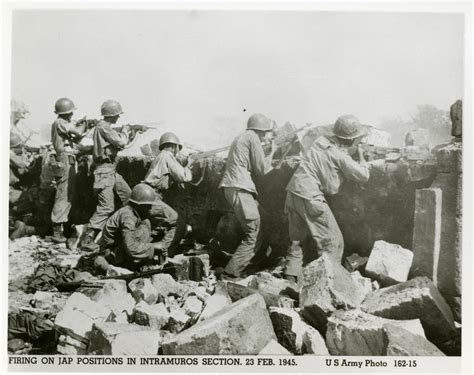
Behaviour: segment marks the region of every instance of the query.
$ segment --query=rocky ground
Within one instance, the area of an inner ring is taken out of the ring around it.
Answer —
[[[209,256],[204,249],[194,249],[193,254],[175,256],[168,260],[163,272],[131,280],[104,280],[91,274],[79,252],[34,236],[21,238],[9,243],[9,313],[28,311],[50,322],[55,334],[54,342],[49,341],[48,352],[62,354],[137,355],[268,354],[359,355],[392,355],[431,356],[460,355],[460,325],[454,322],[451,309],[429,278],[423,277],[408,278],[413,256],[411,251],[383,241],[377,241],[369,257],[352,256],[344,260],[344,267],[325,255],[305,266],[298,285],[281,278],[279,267],[263,271],[242,280],[216,280],[214,272],[209,266]],[[86,280],[89,284],[70,292],[59,292],[52,287],[47,290],[34,290],[33,276],[38,266],[58,263],[66,269],[76,269],[75,280]],[[9,346],[11,353],[41,353],[42,349],[29,342],[17,340]]]

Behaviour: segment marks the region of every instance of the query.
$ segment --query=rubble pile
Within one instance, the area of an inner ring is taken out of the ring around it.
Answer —
[[[385,267],[385,274],[393,275],[403,269],[403,274],[408,274],[405,264],[395,262],[407,250],[388,243],[377,243],[371,253],[366,266],[359,266],[357,271],[348,270],[325,254],[305,266],[299,284],[277,277],[277,269],[259,272],[241,280],[218,280],[209,265],[207,253],[199,255],[204,267],[199,280],[190,280],[192,259],[198,256],[179,255],[170,259],[164,272],[131,280],[103,279],[77,269],[77,278],[85,282],[73,292],[38,291],[34,294],[26,294],[27,284],[10,293],[11,299],[23,292],[26,297],[10,303],[10,308],[16,306],[18,311],[49,312],[48,318],[57,333],[53,352],[68,355],[90,354],[97,355],[193,355],[201,354],[282,355],[428,355],[433,356],[459,354],[460,327],[456,325],[450,308],[431,280],[426,277],[417,277],[404,281],[397,281],[397,277],[391,278],[388,286],[380,287],[380,275],[367,267],[380,261]],[[31,252],[23,258],[35,259],[42,250],[41,241],[29,241]],[[73,255],[66,255],[57,250],[50,249],[55,260],[70,265]],[[78,255],[74,255],[76,269],[81,265]],[[19,353],[12,340],[10,347]],[[34,267],[42,266],[40,262],[30,264]],[[21,239],[11,243],[13,250],[17,242]],[[357,257],[352,257],[352,265]]]

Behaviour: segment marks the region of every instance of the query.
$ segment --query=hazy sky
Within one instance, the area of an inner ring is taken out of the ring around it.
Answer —
[[[445,110],[463,94],[463,15],[442,14],[245,11],[55,11],[15,11],[13,17],[12,96],[22,100],[29,106],[31,113],[28,122],[34,127],[44,126],[54,120],[53,107],[56,99],[63,96],[72,98],[78,108],[77,117],[98,118],[102,101],[111,98],[121,101],[125,114],[122,121],[134,123],[164,121],[167,128],[173,128],[187,142],[210,147],[223,146],[244,127],[250,113],[263,112],[281,124],[288,120],[300,126],[308,122],[319,124],[332,123],[340,114],[353,113],[365,123],[376,125],[382,118],[397,115],[405,115],[419,104],[432,104]]]

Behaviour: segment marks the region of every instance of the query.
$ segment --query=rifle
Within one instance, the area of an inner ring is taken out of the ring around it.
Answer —
[[[198,160],[203,159],[217,155],[218,153],[226,151],[230,149],[230,146],[225,146],[227,147],[223,147],[208,151],[204,151],[190,154],[189,157],[190,158],[194,160]]]
[[[277,146],[281,146],[294,140],[295,136],[300,132],[314,125],[311,123],[307,123],[307,124],[297,129],[293,130],[289,132],[284,132],[283,134],[277,135],[275,131],[274,132],[274,139]]]
[[[138,124],[125,124],[127,125],[112,127],[115,130],[120,131],[122,130],[124,126],[126,126],[133,132],[138,132],[142,133],[148,130],[152,129],[156,129],[156,127]]]
[[[127,274],[112,276],[105,277],[101,279],[94,282],[86,281],[76,281],[57,284],[56,287],[60,292],[71,292],[78,289],[82,287],[93,288],[102,288],[102,281],[107,280],[124,280],[128,282],[134,279],[151,276],[157,274],[162,273],[166,273],[167,269],[166,269],[165,265],[161,266],[158,268],[142,272],[135,272]]]
[[[369,152],[377,154],[385,155],[392,152],[396,153],[400,153],[402,149],[398,148],[394,148],[377,146],[372,145],[368,144],[360,144],[361,149],[365,152]]]

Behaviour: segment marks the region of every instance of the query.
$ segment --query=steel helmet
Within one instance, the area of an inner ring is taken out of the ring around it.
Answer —
[[[133,189],[129,201],[134,203],[138,205],[150,205],[154,203],[156,196],[155,192],[152,187],[144,183],[138,183]]]
[[[105,117],[110,116],[114,116],[119,115],[124,113],[121,106],[119,102],[114,100],[107,100],[102,104],[101,109],[101,115]]]
[[[25,118],[29,111],[28,107],[21,101],[13,99],[11,99],[11,112],[17,114],[18,114],[20,119]]]
[[[11,134],[10,139],[10,148],[18,147],[18,146],[22,145],[23,142],[19,135],[15,134]]]
[[[59,115],[60,114],[67,114],[71,113],[75,110],[77,109],[71,99],[65,98],[61,98],[56,101],[55,106],[55,110],[54,112]]]
[[[273,130],[273,125],[272,120],[271,120],[264,115],[259,113],[250,116],[247,123],[247,129],[257,130],[262,131],[269,131]]]
[[[174,133],[170,132],[165,132],[167,133],[162,134],[160,138],[159,145],[160,152],[162,150],[165,144],[169,143],[178,145],[180,150],[181,150],[183,146],[182,145],[179,139]]]
[[[344,115],[339,117],[336,121],[334,125],[334,129],[333,131],[335,136],[342,139],[354,139],[365,134],[361,129],[359,120],[355,116],[351,115]]]

